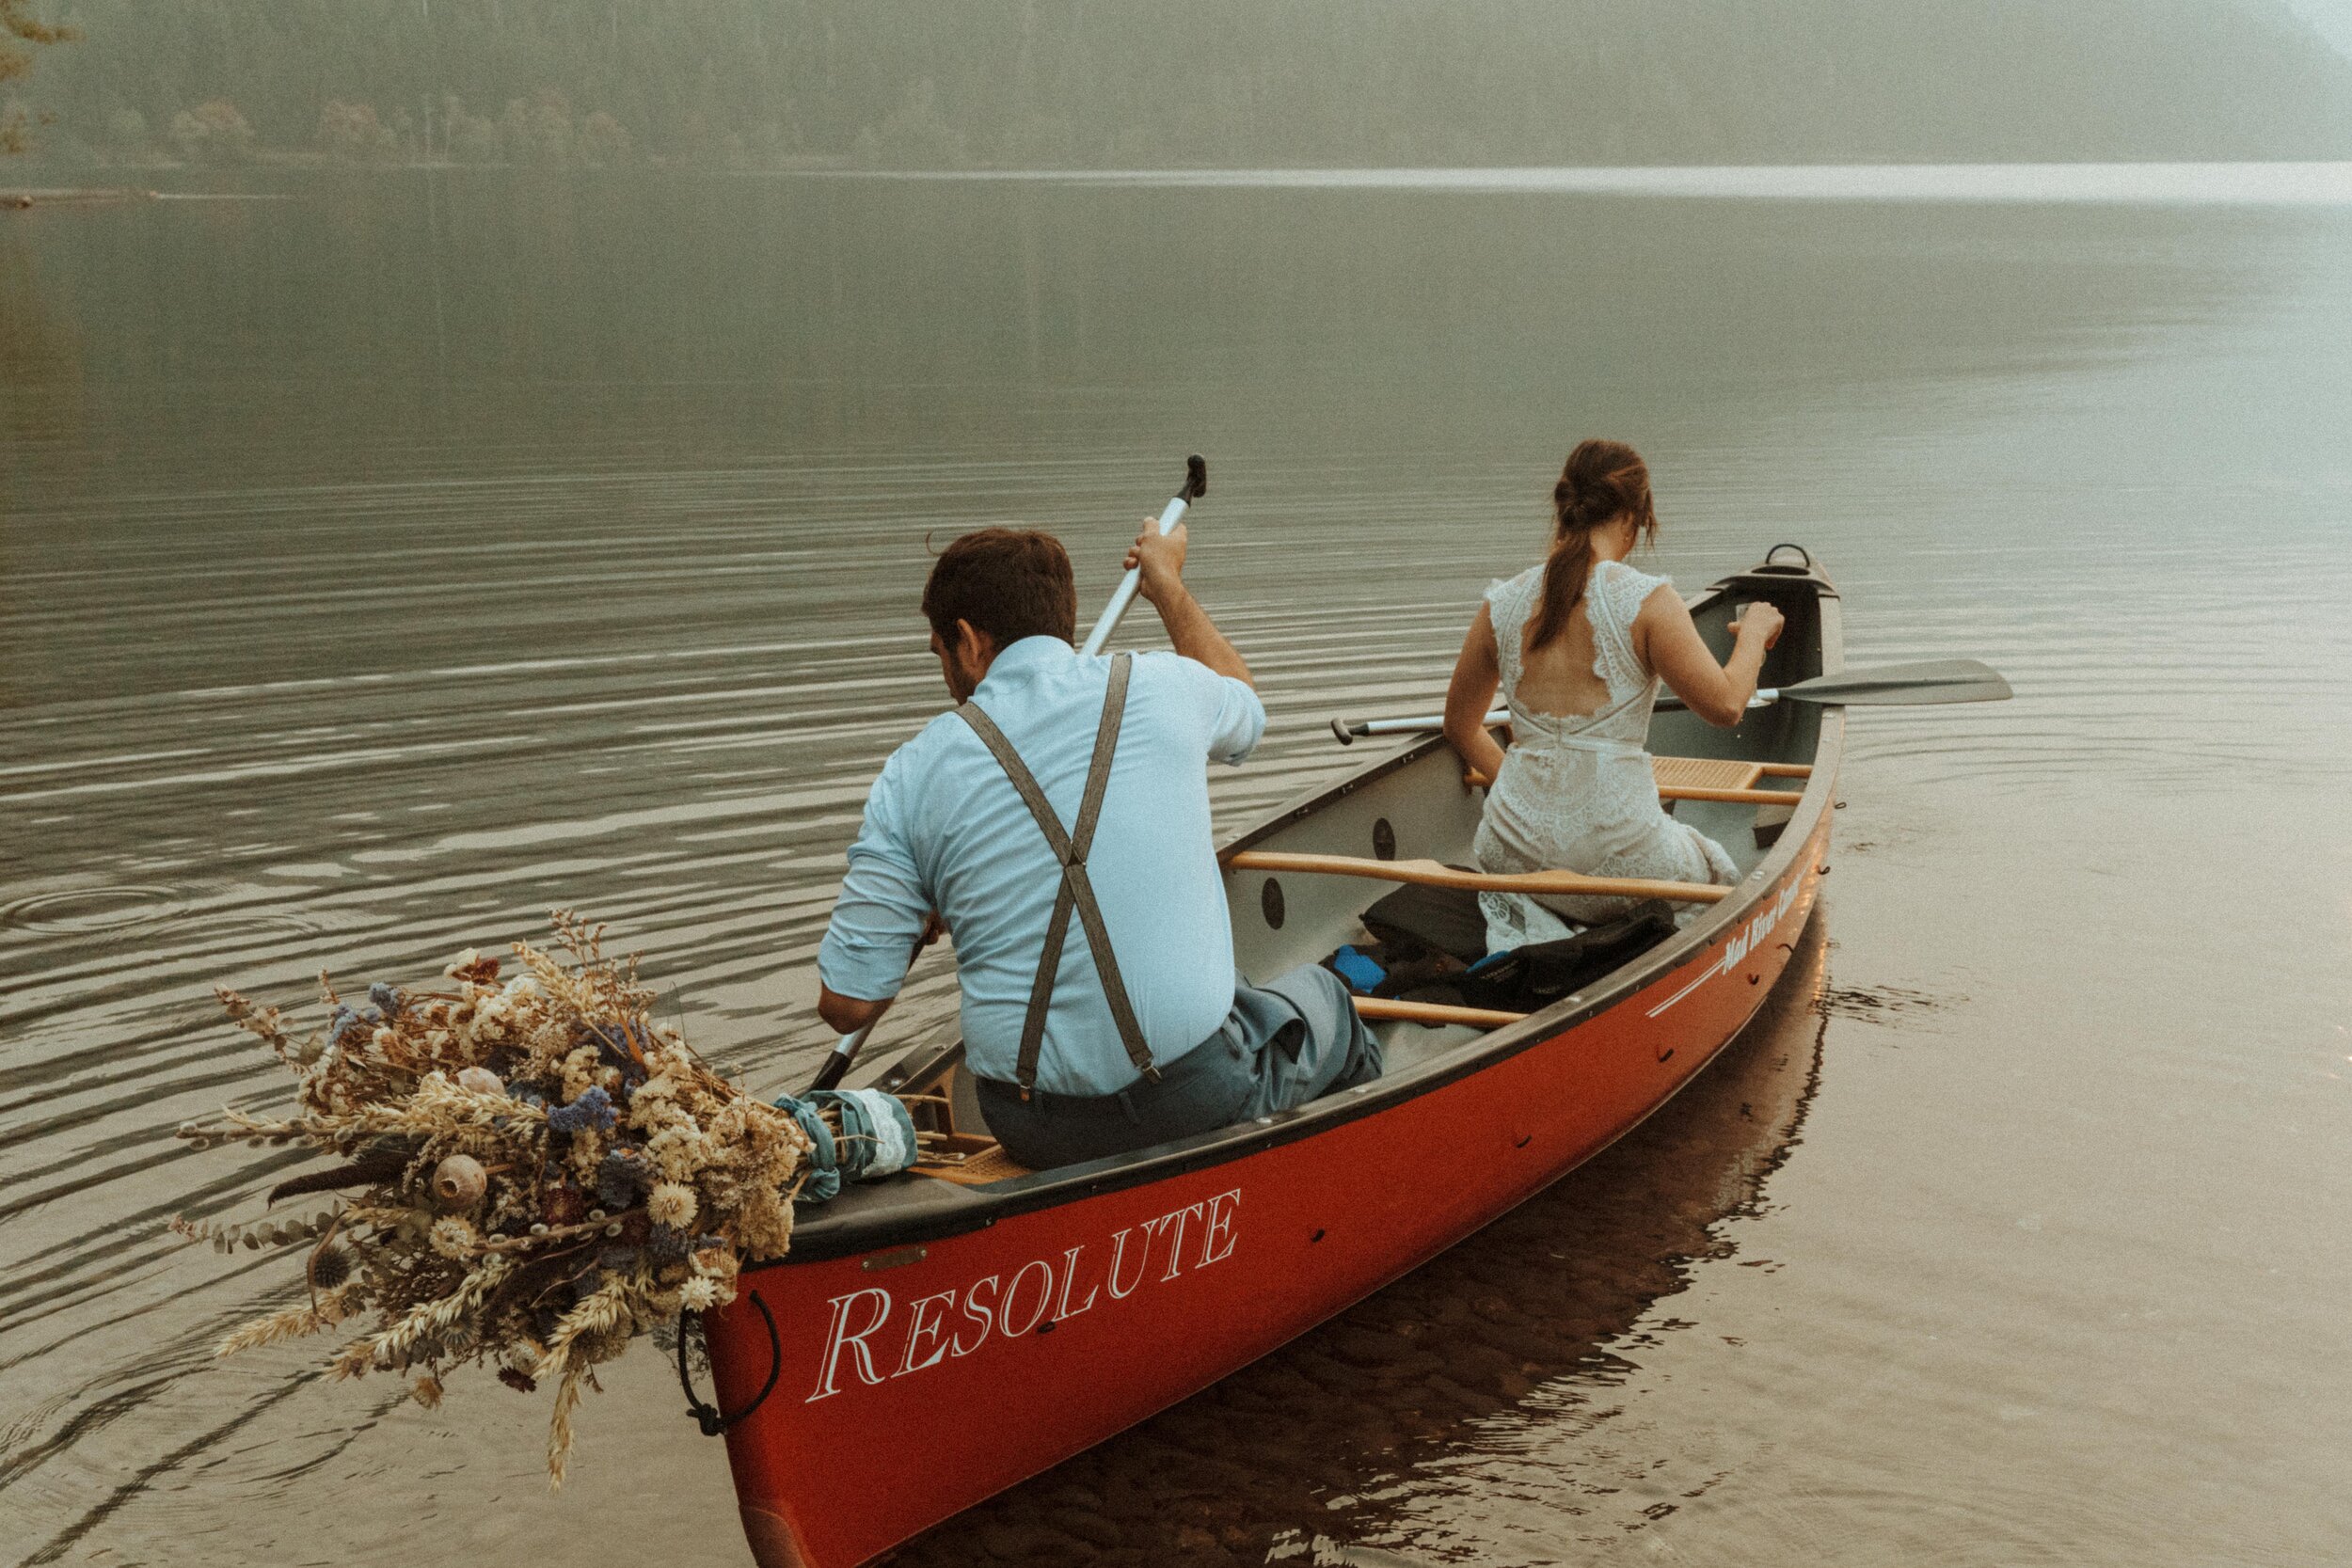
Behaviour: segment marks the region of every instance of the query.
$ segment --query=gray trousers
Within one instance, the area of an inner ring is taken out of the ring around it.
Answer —
[[[1375,1079],[1382,1069],[1380,1046],[1357,1015],[1344,984],[1323,967],[1310,963],[1256,988],[1237,977],[1233,1008],[1218,1032],[1161,1069],[1160,1083],[1139,1080],[1113,1096],[1073,1097],[1036,1092],[1025,1102],[1016,1085],[977,1079],[978,1098],[990,1129],[1012,1158],[1032,1169],[1053,1168],[1123,1153],[1303,1104],[1325,1094]]]

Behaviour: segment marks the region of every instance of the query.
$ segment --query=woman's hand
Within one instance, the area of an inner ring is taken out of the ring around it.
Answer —
[[[1740,619],[1733,622],[1730,628],[1736,640],[1752,635],[1760,635],[1763,640],[1763,647],[1768,650],[1775,645],[1786,626],[1786,617],[1773,606],[1765,602],[1755,602],[1742,607]],[[1756,628],[1753,634],[1750,630],[1751,626]]]

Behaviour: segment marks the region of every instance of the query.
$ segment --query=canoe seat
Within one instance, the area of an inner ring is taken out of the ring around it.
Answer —
[[[1660,786],[1704,787],[1733,789],[1753,788],[1762,774],[1762,764],[1744,760],[1657,756],[1652,759],[1655,778]]]
[[[961,1185],[973,1186],[984,1185],[1032,1174],[1031,1170],[1014,1161],[998,1145],[993,1144],[958,1163],[934,1164],[919,1163],[912,1168],[917,1173]]]
[[[1758,782],[1767,776],[1803,779],[1810,777],[1810,767],[1729,759],[1657,756],[1652,758],[1654,775],[1662,800],[1711,800],[1761,805],[1795,805],[1802,792],[1758,789]]]

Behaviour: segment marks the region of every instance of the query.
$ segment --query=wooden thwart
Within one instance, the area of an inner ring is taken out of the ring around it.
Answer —
[[[1728,887],[1645,879],[1600,878],[1565,871],[1515,874],[1489,874],[1454,868],[1432,860],[1384,861],[1340,855],[1247,850],[1232,854],[1225,861],[1228,869],[1335,875],[1481,892],[1518,893],[1544,895],[1609,896],[1705,903],[1720,901],[1732,892]]]
[[[1368,1021],[1402,1021],[1434,1024],[1460,1024],[1482,1028],[1496,1028],[1522,1021],[1528,1014],[1506,1011],[1361,996],[1352,999],[1359,1015]]]
[[[1802,792],[1740,788],[1717,788],[1680,786],[1663,786],[1659,791],[1661,800],[1671,801],[1679,800],[1710,801],[1756,805],[1795,806],[1803,800]]]

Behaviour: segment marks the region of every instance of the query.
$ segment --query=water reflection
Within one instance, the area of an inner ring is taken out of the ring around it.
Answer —
[[[1287,1560],[1296,1546],[1336,1542],[1413,1551],[1421,1520],[1438,1519],[1447,1560],[1495,1559],[1481,1520],[1512,1510],[1509,1497],[1460,1474],[1466,1462],[1521,1449],[1531,1428],[1584,1432],[1614,1417],[1610,1393],[1661,1337],[1690,1329],[1662,1307],[1706,1267],[1726,1264],[1739,1254],[1737,1220],[1761,1204],[1768,1180],[1796,1145],[1820,1057],[1827,912],[1810,924],[1783,980],[1750,1027],[1669,1106],[1584,1167],[1437,1259],[1205,1393],[930,1532],[888,1560],[905,1565],[970,1563],[976,1544],[996,1560],[1042,1563],[1177,1562],[1205,1565]],[[1619,1463],[1570,1481],[1584,1513],[1553,1528],[1636,1528],[1708,1489],[1629,1485]]]

